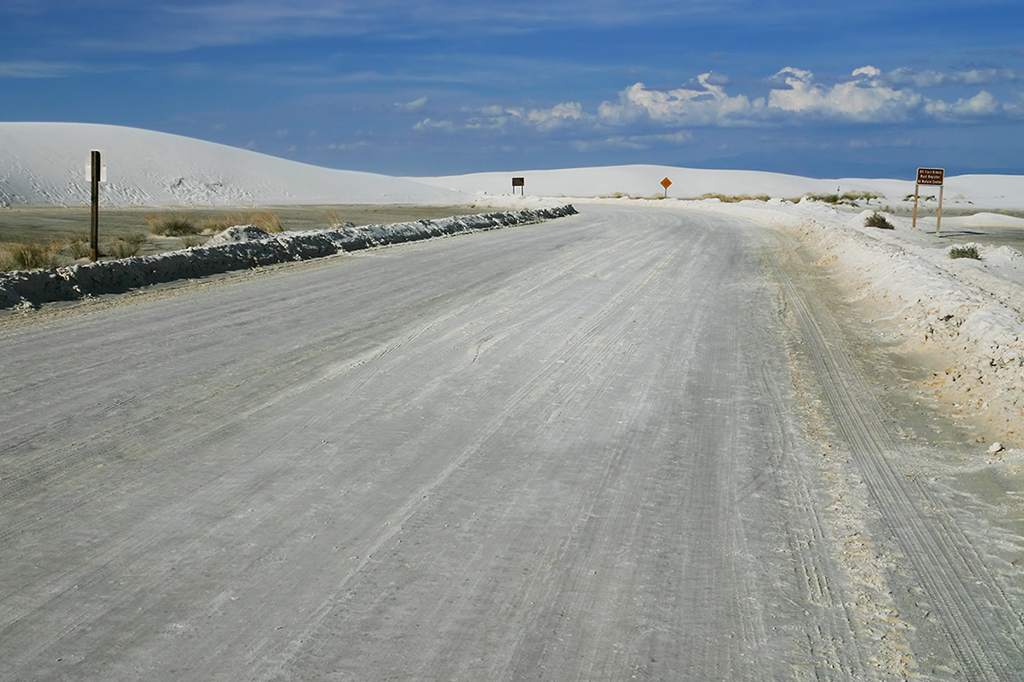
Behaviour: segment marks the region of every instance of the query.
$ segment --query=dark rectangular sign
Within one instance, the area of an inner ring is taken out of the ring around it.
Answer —
[[[521,177],[512,177],[512,187],[525,187],[525,178]]]
[[[944,175],[944,169],[930,168],[919,168],[917,172],[917,184],[922,185],[943,185]]]

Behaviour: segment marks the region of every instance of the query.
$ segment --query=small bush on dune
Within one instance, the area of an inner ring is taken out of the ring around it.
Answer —
[[[717,199],[724,203],[736,203],[747,200],[768,201],[772,198],[766,194],[752,195],[727,195],[719,193],[707,193],[698,198],[702,200],[711,199]]]
[[[858,201],[863,200],[869,201],[873,199],[882,198],[883,195],[874,192],[864,191],[850,191],[842,194],[834,193],[810,194],[806,195],[809,199],[826,203],[834,204],[838,204],[842,203],[856,206]]]
[[[976,245],[971,244],[966,246],[954,246],[949,249],[949,257],[952,259],[958,259],[965,258],[977,260],[981,260],[981,256]]]
[[[166,236],[179,236],[189,234],[197,234],[202,230],[188,215],[177,213],[171,213],[167,214],[158,214],[145,216],[145,220],[154,234]]]
[[[885,215],[876,211],[865,218],[865,226],[875,228],[892,230],[895,229],[893,224],[889,221]]]
[[[845,192],[840,198],[840,200],[855,202],[858,200],[869,200],[883,198],[884,195],[878,193],[867,191],[852,191],[850,192]]]

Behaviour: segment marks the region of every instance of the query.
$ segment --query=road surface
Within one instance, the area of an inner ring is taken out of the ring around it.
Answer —
[[[1019,569],[993,549],[1003,542],[976,509],[914,463],[958,456],[960,445],[933,433],[908,440],[903,421],[927,422],[878,388],[844,319],[787,238],[763,227],[710,213],[584,205],[578,217],[373,251],[43,314],[0,323],[0,680],[568,680],[959,679],[1011,679],[1024,668]]]

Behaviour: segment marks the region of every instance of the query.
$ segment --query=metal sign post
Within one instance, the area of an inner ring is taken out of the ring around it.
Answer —
[[[663,187],[665,191],[664,196],[667,199],[667,190],[673,183],[669,178],[665,177],[660,183]]]
[[[524,195],[525,189],[525,178],[521,177],[512,177],[512,193],[515,194],[516,187],[522,188],[520,190],[521,195]]]
[[[940,233],[941,223],[942,209],[944,185],[944,169],[936,168],[918,168],[915,189],[914,209],[912,226],[916,229],[919,193],[919,188],[921,185],[936,186],[940,186],[936,233]]]
[[[91,171],[90,175],[91,187],[91,229],[90,236],[91,258],[93,262],[97,261],[99,256],[98,237],[99,207],[99,185],[101,178],[101,155],[99,150],[91,150]]]

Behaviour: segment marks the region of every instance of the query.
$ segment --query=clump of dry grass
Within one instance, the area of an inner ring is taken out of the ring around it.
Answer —
[[[269,233],[282,233],[285,229],[278,215],[272,211],[260,211],[252,213],[228,213],[216,216],[211,216],[203,221],[201,231],[217,233],[237,225],[253,225]]]
[[[981,260],[981,255],[976,245],[970,244],[972,245],[960,246],[954,246],[949,249],[949,257],[952,259],[959,259],[964,258],[976,260]]]
[[[77,260],[90,257],[91,253],[91,236],[87,233],[78,235],[69,242],[68,249],[69,255],[72,260]]]
[[[253,214],[250,218],[249,224],[255,225],[264,231],[270,233],[277,233],[284,232],[285,228],[278,215],[272,211],[263,211]]]
[[[810,194],[806,196],[810,199],[832,204],[847,204],[857,206],[857,202],[862,200],[867,201],[883,197],[883,195],[877,193],[866,191],[849,191],[842,194],[834,193]]]
[[[105,254],[118,259],[131,257],[139,255],[142,246],[147,240],[147,235],[138,231],[134,231],[112,239],[108,241],[104,250]]]
[[[354,227],[355,223],[348,221],[343,221],[334,209],[324,209],[321,214],[321,217],[330,229],[336,229],[344,227]]]
[[[62,253],[67,244],[66,240],[53,240],[43,243],[6,243],[0,251],[0,269],[5,271],[18,270],[51,269],[64,265],[67,261],[66,257]]]
[[[182,235],[180,239],[184,248],[189,248],[202,245],[206,240],[207,238],[201,235]]]
[[[698,198],[702,200],[707,199],[717,199],[725,203],[736,203],[748,200],[754,200],[767,202],[772,198],[766,194],[752,195],[727,195],[719,193],[706,193]]]
[[[154,234],[166,236],[179,236],[189,234],[197,234],[203,230],[195,223],[191,217],[183,213],[163,213],[161,214],[153,214],[144,216],[144,220]]]
[[[894,225],[889,221],[885,215],[876,211],[865,218],[865,226],[891,230],[895,229]]]

